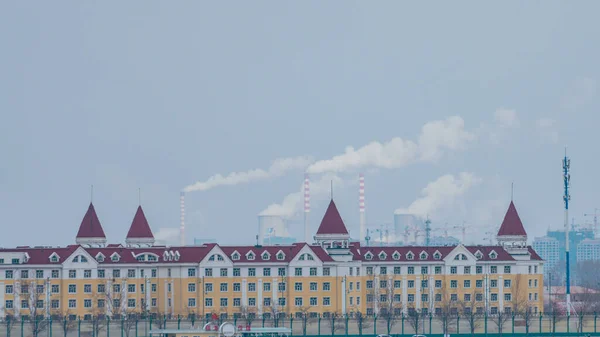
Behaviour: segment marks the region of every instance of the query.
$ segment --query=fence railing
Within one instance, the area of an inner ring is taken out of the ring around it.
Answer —
[[[267,327],[289,327],[295,336],[317,335],[326,336],[372,336],[380,334],[399,335],[455,336],[484,335],[491,337],[505,335],[544,336],[576,336],[597,335],[599,331],[597,313],[588,314],[556,315],[549,314],[525,315],[498,314],[494,315],[429,315],[425,314],[375,317],[327,316],[314,316],[263,318],[252,316],[246,318],[237,316],[226,317],[221,314],[217,323],[225,321],[233,322],[236,326]],[[30,319],[25,317],[0,320],[0,336],[13,337],[146,337],[151,329],[199,329],[211,320],[192,316],[149,318],[130,317],[117,319],[72,316],[65,319],[40,318]]]

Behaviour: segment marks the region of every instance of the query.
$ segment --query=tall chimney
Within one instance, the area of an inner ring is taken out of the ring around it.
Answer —
[[[180,242],[181,246],[185,246],[185,192],[181,192],[180,195]]]
[[[366,233],[366,222],[365,207],[364,184],[364,174],[360,172],[359,177],[359,201],[360,223],[360,237],[358,238],[359,242],[361,242],[366,239],[365,238],[367,234]]]
[[[310,189],[309,185],[310,185],[309,175],[305,173],[304,186],[304,240],[305,242],[310,244],[311,243],[310,238],[309,217],[310,207]]]

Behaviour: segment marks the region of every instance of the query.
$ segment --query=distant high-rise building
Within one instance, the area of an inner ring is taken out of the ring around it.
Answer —
[[[593,239],[586,239],[581,241],[577,247],[576,252],[577,261],[580,262],[585,261],[596,260],[600,260],[600,240]]]
[[[533,243],[533,247],[536,252],[546,261],[546,265],[548,269],[554,268],[558,263],[563,255],[561,255],[560,245],[559,241],[555,238],[547,236],[539,237],[534,239]],[[563,249],[564,252],[564,246]]]

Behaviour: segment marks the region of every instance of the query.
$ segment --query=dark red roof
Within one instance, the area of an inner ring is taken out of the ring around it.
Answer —
[[[354,260],[361,260],[365,262],[397,261],[402,262],[413,261],[425,261],[429,262],[436,261],[441,261],[453,251],[458,246],[409,246],[387,247],[360,247],[352,246],[352,251],[354,255],[360,251],[358,258],[354,258]],[[494,260],[501,261],[512,261],[515,259],[501,246],[464,246],[474,256],[479,250],[482,254],[480,261],[490,261]],[[437,260],[433,257],[436,251],[440,253],[440,259]],[[496,259],[491,259],[490,254],[493,250],[497,255]],[[393,259],[394,252],[398,252],[400,256],[398,260]],[[411,251],[413,255],[413,259],[409,260],[406,256]],[[422,252],[426,252],[427,257],[422,260],[420,256]],[[383,260],[379,258],[381,252],[385,252],[385,257]],[[365,257],[370,252],[373,258],[369,260]]]
[[[80,225],[76,238],[106,238],[105,234],[99,220],[93,205],[94,204],[90,203],[89,207]]]
[[[219,246],[219,248],[231,259],[234,252],[238,252],[240,256],[239,260],[233,260],[233,263],[248,262],[254,263],[269,262],[282,262],[286,263],[291,261],[302,249],[305,245],[309,247],[321,261],[326,262],[334,261],[321,246],[310,246],[305,243],[295,243],[288,246]],[[284,260],[277,260],[276,254],[281,250],[285,255]],[[247,259],[247,253],[254,252],[255,258],[252,260]],[[262,259],[262,254],[266,251],[270,257],[266,260]]]
[[[498,232],[497,236],[526,236],[527,234],[515,207],[512,201],[511,202]]]
[[[129,230],[126,238],[154,238],[154,237],[147,220],[141,207],[142,206],[138,206],[137,210]]]
[[[331,200],[319,227],[316,234],[349,234],[339,212],[333,200]]]

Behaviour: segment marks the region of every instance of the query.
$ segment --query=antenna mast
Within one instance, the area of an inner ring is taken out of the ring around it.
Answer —
[[[568,212],[570,197],[569,191],[570,183],[570,160],[567,156],[566,149],[565,147],[565,155],[563,161],[563,172],[564,192],[563,199],[565,207],[564,221],[566,241],[565,240],[566,276],[566,305],[567,315],[570,315],[571,308],[570,289],[570,269],[569,236],[569,231],[570,231],[568,219]]]

